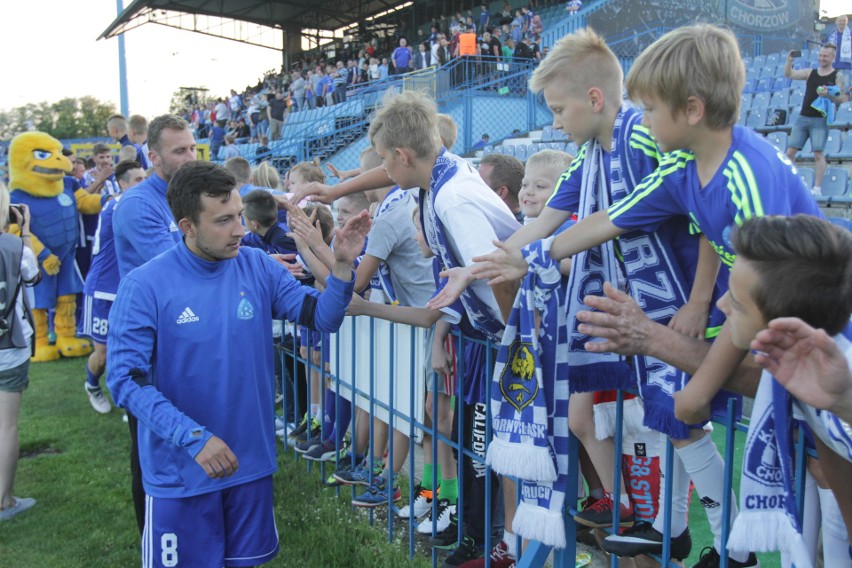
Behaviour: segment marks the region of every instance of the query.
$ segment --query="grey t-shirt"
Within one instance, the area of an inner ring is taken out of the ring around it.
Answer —
[[[304,79],[300,77],[292,82],[290,87],[294,97],[299,100],[304,98],[306,84]]]
[[[404,306],[417,307],[424,307],[435,292],[435,285],[432,273],[432,263],[430,259],[424,258],[414,238],[414,226],[412,220],[412,213],[417,204],[411,191],[406,191],[401,199],[392,203],[387,210],[375,219],[369,234],[366,253],[387,263],[394,291],[400,304]]]

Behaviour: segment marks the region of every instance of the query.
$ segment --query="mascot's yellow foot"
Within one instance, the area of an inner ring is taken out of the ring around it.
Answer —
[[[88,355],[93,351],[93,345],[91,340],[74,337],[57,337],[55,348],[60,356],[68,358],[75,357],[80,357]]]
[[[56,360],[60,358],[60,354],[56,347],[57,346],[46,345],[37,345],[35,351],[35,355],[31,357],[30,362],[47,362]]]

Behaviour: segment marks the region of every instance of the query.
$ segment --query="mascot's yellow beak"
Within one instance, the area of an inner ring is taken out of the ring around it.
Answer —
[[[10,189],[37,187],[48,182],[61,181],[65,175],[70,173],[72,169],[72,164],[62,153],[62,145],[57,139],[45,133],[39,132],[28,132],[16,136],[12,141],[9,148]]]

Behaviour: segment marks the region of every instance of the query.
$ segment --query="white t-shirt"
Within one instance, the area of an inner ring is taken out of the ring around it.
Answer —
[[[459,170],[440,190],[434,204],[434,213],[442,222],[449,245],[458,262],[466,266],[473,264],[472,257],[489,253],[495,249],[494,240],[505,241],[520,228],[520,224],[500,197],[489,188],[469,162],[448,152],[444,155],[455,160]],[[505,323],[492,289],[485,280],[476,280],[470,288],[498,321]],[[431,198],[420,206],[426,209],[424,231],[428,238],[436,232],[432,225],[430,212],[432,203]],[[439,253],[429,240],[434,252]]]

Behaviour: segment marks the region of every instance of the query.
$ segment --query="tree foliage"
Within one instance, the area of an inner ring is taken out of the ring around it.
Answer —
[[[51,104],[46,102],[31,103],[5,111],[0,109],[0,140],[8,140],[20,133],[32,130],[43,131],[59,139],[83,138],[106,135],[106,120],[116,112],[114,104],[109,102],[101,101],[91,95],[78,98],[65,98]]]

